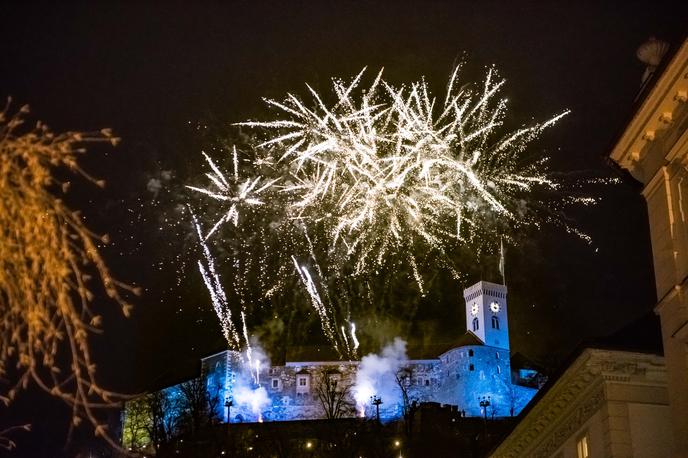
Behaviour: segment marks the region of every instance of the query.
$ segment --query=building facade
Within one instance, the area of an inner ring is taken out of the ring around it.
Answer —
[[[642,102],[611,152],[610,158],[645,186],[642,192],[647,205],[653,256],[657,298],[655,309],[661,320],[664,352],[668,371],[668,382],[674,443],[674,456],[688,457],[688,102],[688,40],[685,40],[663,69],[655,76]]]
[[[662,458],[671,456],[672,433],[666,367],[661,356],[640,353],[587,348],[527,411],[514,430],[490,455],[494,458],[571,458],[626,457]]]
[[[401,417],[404,409],[404,390],[407,403],[433,402],[455,406],[467,416],[510,416],[518,414],[537,392],[537,384],[531,372],[511,371],[507,308],[507,288],[503,285],[482,281],[464,290],[467,332],[457,341],[457,345],[430,358],[404,360],[394,374],[383,375],[394,379],[380,393],[370,392],[370,396],[378,397],[383,402],[379,406],[381,420],[392,420]],[[249,381],[241,353],[227,350],[203,359],[202,364],[205,373],[210,374],[208,383],[219,386],[222,399],[232,400],[232,405],[222,415],[224,422],[265,421],[283,421],[326,418],[323,399],[332,393],[323,393],[326,377],[335,379],[339,390],[347,390],[345,405],[352,406],[349,412],[340,412],[346,416],[376,416],[377,407],[368,401],[362,408],[355,400],[357,375],[362,361],[288,361],[283,365],[270,365],[253,370]],[[254,391],[260,387],[264,388],[268,399],[263,401],[259,409],[244,395],[247,383]],[[479,403],[489,399],[487,413]]]

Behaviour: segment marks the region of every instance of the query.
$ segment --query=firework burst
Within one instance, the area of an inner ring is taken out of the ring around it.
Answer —
[[[429,252],[446,261],[448,251],[457,245],[497,240],[508,226],[510,231],[527,224],[539,224],[539,219],[529,217],[535,207],[528,201],[535,189],[553,190],[559,185],[547,173],[545,160],[528,160],[524,154],[527,146],[545,129],[563,117],[567,111],[546,121],[506,132],[504,124],[508,100],[499,97],[504,83],[491,68],[480,86],[459,85],[459,67],[451,75],[443,101],[433,96],[424,80],[399,87],[387,83],[379,72],[370,85],[362,88],[363,70],[349,84],[333,79],[334,102],[329,103],[308,85],[309,102],[289,93],[283,100],[265,100],[278,113],[274,120],[242,122],[238,125],[254,129],[261,141],[250,153],[251,177],[240,177],[236,148],[233,152],[233,174],[229,180],[206,155],[213,174],[207,174],[211,187],[190,187],[227,206],[203,239],[207,239],[227,222],[237,230],[242,210],[252,215],[261,211],[274,214],[269,229],[282,233],[282,264],[292,265],[287,274],[299,278],[322,322],[323,331],[337,348],[350,355],[355,333],[349,310],[337,310],[326,288],[345,275],[359,277],[372,275],[392,260],[403,263],[423,293],[423,263]],[[303,263],[296,259],[308,259],[321,280],[318,285]],[[456,275],[460,269],[443,262]],[[272,295],[276,286],[266,285]]]
[[[443,243],[468,240],[485,235],[485,219],[498,216],[520,225],[523,210],[517,198],[535,187],[554,188],[557,184],[548,178],[542,162],[524,162],[521,153],[543,130],[567,113],[563,113],[547,121],[503,134],[503,120],[508,104],[497,96],[505,80],[497,80],[493,70],[489,71],[481,88],[458,87],[458,67],[450,79],[445,100],[440,103],[431,95],[424,80],[397,89],[384,81],[380,72],[368,88],[357,91],[363,71],[348,85],[334,80],[335,103],[328,107],[314,90],[308,87],[313,100],[309,105],[290,93],[284,101],[266,100],[269,105],[278,109],[281,118],[272,121],[240,123],[261,130],[266,140],[260,145],[261,161],[278,164],[289,173],[290,183],[279,185],[281,193],[289,197],[291,219],[302,221],[306,227],[323,226],[329,250],[341,253],[349,261],[354,260],[357,275],[378,267],[389,254],[405,252],[418,284],[422,285],[415,254],[419,243],[442,252]]]

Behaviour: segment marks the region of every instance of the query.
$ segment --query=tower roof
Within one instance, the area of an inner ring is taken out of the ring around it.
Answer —
[[[506,294],[508,288],[504,285],[500,284],[481,280],[478,282],[465,289],[464,290],[464,298],[479,291],[487,292],[483,294],[489,294],[489,291],[498,292],[502,294]]]

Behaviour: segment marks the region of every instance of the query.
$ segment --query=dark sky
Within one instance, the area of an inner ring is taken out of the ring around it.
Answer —
[[[178,249],[177,242],[154,217],[146,181],[162,170],[171,170],[179,177],[198,167],[202,142],[195,126],[209,122],[231,123],[261,114],[263,96],[279,97],[288,90],[303,93],[304,81],[326,91],[330,76],[352,77],[363,67],[382,68],[394,83],[425,77],[440,94],[455,61],[465,55],[468,71],[479,77],[485,66],[494,64],[508,81],[506,92],[517,119],[546,118],[567,108],[573,113],[549,131],[536,146],[549,152],[555,170],[573,176],[613,176],[603,160],[631,112],[644,67],[635,57],[635,49],[652,34],[675,45],[686,34],[687,2],[461,2],[457,1],[371,2],[239,2],[197,5],[178,2],[166,5],[44,4],[3,4],[0,8],[0,94],[12,95],[17,104],[30,103],[34,115],[58,130],[112,128],[124,141],[114,150],[96,148],[84,162],[89,170],[108,181],[104,191],[86,186],[76,188],[73,203],[82,208],[97,232],[108,232],[115,243],[104,251],[117,277],[146,289],[129,321],[109,313],[105,335],[96,339],[103,379],[114,388],[131,391],[185,374],[200,356],[222,349],[222,338],[193,267],[173,265],[169,254]],[[608,333],[651,309],[655,299],[646,217],[638,186],[629,181],[617,186],[590,189],[604,198],[598,207],[574,212],[577,225],[594,237],[591,247],[555,228],[546,228],[508,259],[512,348],[548,362],[564,357],[579,341]],[[461,304],[458,299],[452,315],[461,328]],[[467,285],[446,285],[452,294]]]

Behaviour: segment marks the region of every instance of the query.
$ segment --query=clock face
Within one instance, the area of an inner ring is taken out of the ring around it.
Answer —
[[[471,308],[471,314],[475,316],[477,315],[479,311],[479,307],[477,303],[474,303]]]
[[[500,307],[499,303],[495,301],[490,304],[490,308],[493,313],[497,313],[500,311]]]

